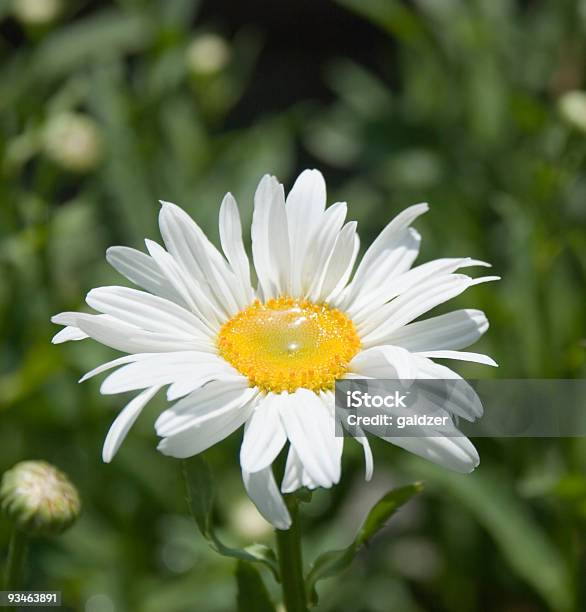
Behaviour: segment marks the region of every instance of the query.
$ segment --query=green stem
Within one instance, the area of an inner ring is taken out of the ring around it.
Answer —
[[[9,546],[5,578],[5,590],[18,590],[22,585],[24,573],[24,567],[28,545],[28,539],[25,533],[15,528],[12,534]]]
[[[293,495],[286,495],[285,499],[293,522],[289,530],[276,530],[277,547],[284,604],[287,612],[307,612],[307,603],[303,571],[301,540],[301,533],[298,518],[298,499]]]

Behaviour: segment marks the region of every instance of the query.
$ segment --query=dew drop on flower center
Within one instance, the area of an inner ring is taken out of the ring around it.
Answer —
[[[333,389],[335,381],[347,371],[349,363],[360,348],[360,341],[352,320],[339,310],[324,304],[318,304],[303,300],[282,297],[262,303],[257,301],[224,324],[218,335],[218,345],[221,356],[249,379],[250,383],[266,392],[294,391],[301,387],[317,391]]]

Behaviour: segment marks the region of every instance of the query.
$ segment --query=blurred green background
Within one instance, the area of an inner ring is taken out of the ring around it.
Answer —
[[[471,256],[492,262],[502,282],[475,287],[448,306],[483,308],[493,325],[476,350],[489,353],[501,364],[496,372],[473,364],[458,371],[469,376],[574,378],[585,376],[586,198],[586,1],[372,0],[249,2],[4,0],[0,15],[0,472],[22,459],[48,459],[69,473],[81,491],[85,510],[79,523],[61,539],[34,542],[27,587],[62,590],[67,609],[89,612],[221,612],[235,609],[234,563],[211,552],[187,515],[179,463],[157,454],[152,423],[162,404],[154,402],[140,419],[111,466],[99,458],[104,435],[125,398],[99,396],[99,380],[77,386],[76,378],[114,353],[92,341],[52,347],[51,313],[82,308],[84,295],[91,287],[122,282],[103,260],[107,245],[127,244],[141,249],[144,236],[155,238],[159,198],[182,204],[216,241],[218,204],[226,190],[235,193],[248,223],[254,188],[262,173],[274,173],[289,187],[300,168],[319,167],[327,177],[329,202],[346,199],[366,245],[396,212],[413,202],[430,201],[431,211],[416,224],[424,237],[421,258]],[[350,612],[586,611],[586,440],[477,440],[482,462],[473,476],[452,475],[379,441],[374,442],[375,478],[365,485],[360,446],[347,440],[342,484],[330,491],[318,491],[305,511],[306,560],[328,547],[344,546],[373,502],[393,485],[425,479],[426,492],[408,505],[342,577],[320,583],[321,610]],[[239,433],[208,453],[221,487],[216,521],[227,542],[271,541],[271,533],[244,495],[237,462]],[[5,554],[9,527],[0,521],[0,558]]]

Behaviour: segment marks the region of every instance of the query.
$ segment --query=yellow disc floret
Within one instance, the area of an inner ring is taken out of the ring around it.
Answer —
[[[224,324],[218,335],[218,344],[220,355],[248,378],[251,384],[267,392],[293,391],[301,387],[316,391],[333,389],[335,380],[345,373],[350,361],[360,348],[360,341],[353,322],[342,312],[326,305],[284,297],[263,302],[257,301]]]

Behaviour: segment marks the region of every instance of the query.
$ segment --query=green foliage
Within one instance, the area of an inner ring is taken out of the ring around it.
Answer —
[[[553,609],[561,611],[573,609],[569,596],[571,579],[568,567],[546,533],[542,531],[504,483],[507,479],[499,471],[487,468],[471,476],[466,481],[433,465],[413,462],[412,469],[414,473],[423,478],[432,477],[436,486],[440,487],[442,492],[466,507],[489,532],[501,549],[511,568],[543,595]]]
[[[335,576],[350,566],[354,558],[362,546],[366,545],[377,532],[383,528],[392,515],[396,512],[415,495],[423,490],[421,483],[410,485],[393,490],[388,493],[377,502],[369,512],[357,535],[349,546],[341,550],[329,551],[320,555],[312,564],[306,580],[308,593],[312,604],[317,606],[318,598],[315,587],[319,580]]]
[[[263,582],[260,574],[256,568],[248,563],[240,560],[237,564],[236,575],[238,588],[237,605],[238,612],[274,612],[275,608],[272,603]]]
[[[502,282],[475,287],[446,307],[486,310],[492,328],[473,350],[491,354],[501,366],[497,371],[469,363],[457,371],[468,376],[584,378],[586,326],[586,136],[581,122],[562,103],[567,92],[585,89],[586,14],[581,0],[516,2],[512,0],[338,0],[321,36],[311,34],[312,10],[327,3],[287,3],[287,10],[298,11],[298,48],[328,48],[327,61],[313,55],[299,71],[318,71],[327,95],[298,93],[289,79],[297,49],[262,48],[283,18],[263,6],[262,20],[252,3],[240,25],[232,15],[212,17],[191,0],[63,2],[61,13],[42,27],[14,19],[13,1],[0,3],[0,430],[0,473],[24,459],[45,459],[65,470],[80,490],[84,511],[78,523],[57,542],[34,541],[26,588],[62,590],[65,610],[115,609],[124,612],[223,612],[234,609],[233,562],[211,550],[275,566],[267,547],[268,530],[246,500],[237,465],[239,434],[210,451],[219,491],[215,501],[202,464],[190,466],[193,511],[206,538],[199,537],[187,515],[180,465],[157,453],[152,424],[164,401],[156,400],[139,419],[112,465],[102,465],[99,454],[107,428],[126,398],[99,395],[99,381],[75,384],[82,374],[115,354],[93,342],[51,346],[52,313],[85,308],[83,296],[91,287],[125,282],[106,265],[103,255],[108,245],[125,244],[141,249],[145,237],[157,239],[158,198],[180,203],[216,241],[218,206],[226,190],[237,196],[247,228],[254,189],[262,173],[275,173],[288,187],[301,165],[322,168],[328,182],[328,202],[347,201],[365,246],[403,206],[429,200],[431,211],[416,224],[423,237],[421,259],[469,255],[492,263]],[[367,611],[584,610],[586,600],[583,544],[586,531],[586,444],[581,440],[476,440],[482,460],[475,476],[450,476],[375,440],[375,480],[364,486],[361,447],[347,440],[342,482],[330,491],[317,490],[302,508],[306,550],[313,559],[324,550],[340,550],[381,492],[420,477],[427,486],[357,557],[342,579],[320,582],[320,611]],[[83,172],[75,162],[80,153],[48,138],[53,121],[72,114],[83,114],[97,126],[101,152]],[[223,35],[229,51],[225,65],[205,75],[190,63],[189,45],[211,30]],[[351,19],[346,45],[329,45],[338,17]],[[0,563],[7,547],[10,530],[0,521]],[[259,586],[248,565],[240,565],[240,576]],[[360,35],[360,52],[350,42]]]
[[[215,531],[212,518],[215,495],[215,482],[210,467],[203,457],[197,456],[183,462],[183,471],[187,489],[187,500],[189,508],[202,534],[208,541],[213,550],[221,555],[233,558],[243,562],[261,563],[273,572],[274,577],[279,580],[278,565],[274,551],[267,546],[260,544],[253,544],[242,549],[227,547],[220,541]]]

